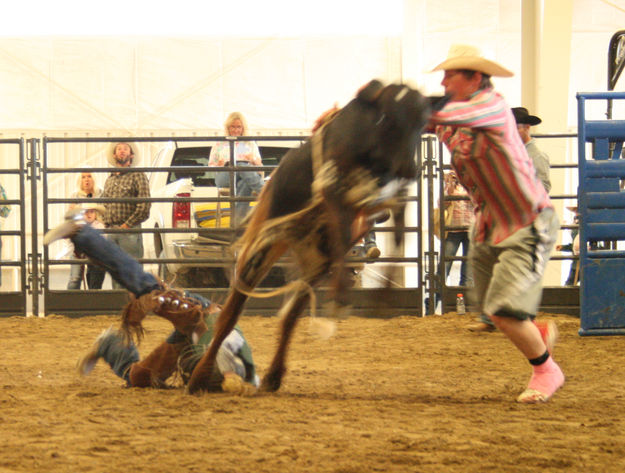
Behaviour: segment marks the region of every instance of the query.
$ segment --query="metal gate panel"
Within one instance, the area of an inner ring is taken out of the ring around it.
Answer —
[[[578,93],[578,121],[579,175],[578,206],[580,217],[580,306],[581,322],[580,335],[625,335],[625,252],[618,250],[618,241],[625,240],[625,195],[621,190],[621,184],[625,178],[625,160],[621,159],[623,141],[625,140],[625,120],[587,120],[586,115],[586,100],[604,100],[625,99],[625,93],[607,92],[603,93]],[[592,143],[592,151],[587,157],[587,143]]]
[[[425,296],[433,300],[436,289],[440,287],[440,299],[442,307],[442,313],[454,312],[456,307],[456,293],[464,293],[468,312],[477,312],[479,308],[473,298],[465,296],[471,293],[472,288],[467,286],[449,285],[445,273],[445,263],[452,263],[466,260],[461,256],[446,254],[445,245],[436,240],[431,229],[434,227],[434,208],[439,206],[436,201],[435,190],[438,190],[441,206],[445,202],[461,200],[465,197],[444,195],[444,173],[452,168],[443,158],[443,145],[432,136],[426,136],[424,139],[427,145],[424,157],[424,182],[427,187],[424,193],[428,203],[424,208],[430,231],[423,235],[423,241],[426,246],[424,257],[424,290]],[[543,286],[542,299],[539,307],[539,311],[579,316],[579,286]],[[577,134],[566,133],[562,134],[534,135],[538,139],[548,138],[567,139],[577,139]],[[549,194],[552,200],[576,199],[577,194]],[[554,261],[565,260],[577,261],[577,257],[561,255],[553,253],[550,259]],[[551,163],[551,169],[577,169],[577,164],[557,164]],[[439,219],[438,223],[443,234],[447,229],[445,225],[443,213],[439,213]],[[431,315],[436,312],[432,304],[429,309],[425,308],[426,315]],[[578,225],[562,225],[561,230],[570,230]]]
[[[404,230],[414,236],[415,246],[408,255],[401,247],[397,252],[379,257],[374,264],[376,268],[396,267],[401,274],[394,282],[396,286],[387,291],[381,288],[353,288],[350,292],[353,314],[363,316],[422,315],[423,248],[422,213],[422,183],[420,179],[414,187],[415,191],[406,197],[412,208],[410,217],[413,223]],[[52,290],[48,283],[51,266],[68,263],[64,261],[50,259],[47,248],[43,248],[42,260],[43,274],[42,292],[44,297],[44,314],[58,314],[72,316],[118,313],[128,299],[126,291],[111,291],[107,290],[83,291]],[[62,168],[49,160],[48,148],[51,144],[72,143],[89,143],[125,141],[129,138],[53,138],[43,137],[42,141],[43,211],[43,233],[49,228],[48,211],[51,205],[66,204],[73,200],[68,198],[51,198],[47,187],[49,176],[60,173],[81,172],[82,168]],[[272,299],[250,299],[246,306],[246,312],[273,315],[282,304],[283,297]],[[211,137],[157,137],[143,138],[133,137],[132,142],[203,141],[211,141]],[[191,289],[219,301],[225,299],[226,290],[204,287]],[[403,269],[409,266],[414,268],[417,275],[412,288],[400,287],[404,285]],[[180,233],[197,233],[197,229],[143,228],[140,232],[149,233],[173,232]],[[323,305],[330,300],[329,291],[324,287],[316,289],[319,314]],[[156,169],[137,167],[137,171],[154,172],[167,172],[175,168],[160,168]],[[395,227],[387,226],[374,229],[381,234],[390,234]],[[415,158],[418,168],[421,168],[423,150],[418,148]],[[167,259],[141,259],[144,264],[167,262]],[[91,172],[110,172],[110,168],[96,168],[87,169]],[[254,136],[256,141],[271,141],[272,137]],[[150,198],[149,201],[172,201],[172,199]],[[214,198],[201,198],[197,201],[214,201]],[[201,258],[186,261],[202,263]],[[289,139],[283,136],[278,139]],[[184,199],[176,198],[178,202]]]
[[[0,231],[0,237],[7,236],[18,237],[19,245],[18,258],[0,260],[0,267],[14,267],[19,268],[19,279],[17,287],[0,292],[0,316],[27,315],[27,295],[28,291],[27,282],[28,271],[27,267],[26,236],[26,194],[25,190],[26,174],[25,160],[26,152],[26,144],[24,139],[1,139],[0,146],[8,146],[12,148],[10,154],[11,158],[9,162],[13,163],[13,168],[0,169],[0,177],[16,176],[18,183],[19,195],[11,195],[13,189],[7,193],[8,200],[1,202],[11,207],[11,212],[19,213],[19,228],[6,228],[7,225],[5,221]],[[6,190],[6,183],[3,184]]]
[[[411,265],[419,280],[410,287],[397,285],[386,292],[380,288],[355,288],[350,291],[353,314],[362,316],[423,315],[423,298],[425,289],[432,298],[437,286],[440,290],[444,312],[453,311],[455,306],[455,293],[469,289],[446,285],[444,266],[446,261],[450,262],[462,260],[461,256],[445,255],[443,249],[438,250],[432,233],[434,200],[437,188],[439,195],[443,195],[442,174],[451,166],[443,163],[441,143],[432,135],[425,135],[415,159],[423,174],[414,187],[414,193],[406,198],[412,205],[410,210],[412,222],[406,229],[414,244],[410,254],[383,255],[372,267],[381,268],[394,265],[400,270]],[[51,266],[68,263],[50,259],[47,248],[43,248],[42,256],[36,252],[21,261],[35,261],[30,270],[30,281],[37,283],[27,288],[33,295],[33,305],[37,309],[39,289],[43,296],[44,314],[58,314],[74,316],[117,313],[127,300],[127,294],[123,291],[100,290],[96,291],[80,291],[52,290],[48,284]],[[50,205],[67,204],[73,199],[65,198],[51,198],[48,194],[48,179],[56,173],[80,172],[81,168],[68,169],[55,166],[54,162],[48,162],[48,146],[54,143],[93,143],[117,141],[117,138],[53,138],[43,137],[42,142],[42,166],[37,160],[34,151],[27,167],[35,177],[31,182],[36,194],[36,181],[42,181],[43,207],[39,209],[43,225],[34,236],[32,247],[36,248],[41,242],[36,240],[36,234],[41,235],[48,227],[48,212]],[[570,300],[576,298],[578,289],[574,287],[553,287],[544,289],[541,310],[577,314],[577,305]],[[246,306],[246,313],[274,314],[282,302],[282,298],[270,299],[251,299]],[[132,137],[134,142],[199,141],[210,141],[209,137],[158,137],[142,138]],[[226,289],[203,287],[194,290],[217,300],[225,300]],[[195,229],[143,228],[142,233],[193,233]],[[319,309],[331,297],[325,288],[317,288]],[[143,263],[148,264],[168,262],[168,259],[142,259]],[[147,172],[169,172],[169,168],[143,168]],[[88,168],[90,172],[108,173],[110,168]],[[609,149],[609,141],[599,141],[598,149]],[[392,226],[375,229],[382,234],[392,231]],[[606,168],[600,172],[617,174],[621,171]],[[592,214],[591,219],[600,218],[602,210]],[[423,231],[424,219],[428,222],[429,231]],[[171,199],[155,198],[150,201],[172,201]],[[33,213],[34,226],[38,210],[35,206]],[[603,135],[609,134],[605,129],[598,127]],[[212,198],[201,198],[202,203]],[[198,259],[189,262],[203,263]],[[41,176],[36,175],[41,167]],[[598,225],[596,231],[603,227]],[[598,198],[604,198],[602,193]]]

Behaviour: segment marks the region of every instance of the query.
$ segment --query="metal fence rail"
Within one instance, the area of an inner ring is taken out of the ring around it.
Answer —
[[[26,241],[26,221],[27,203],[25,186],[27,171],[31,177],[36,174],[37,170],[32,159],[32,155],[29,156],[28,169],[25,165],[26,145],[24,139],[1,139],[0,147],[7,147],[11,150],[7,150],[8,158],[6,162],[12,162],[15,167],[0,169],[0,180],[4,181],[14,177],[18,182],[18,186],[12,186],[18,188],[18,195],[7,194],[7,200],[0,203],[10,207],[12,215],[10,222],[16,222],[17,226],[7,227],[7,223],[3,221],[3,225],[0,229],[0,238],[9,236],[18,238],[18,259],[0,259],[0,268],[17,268],[17,290],[3,290],[0,294],[0,316],[21,315],[27,315],[28,308],[27,301],[27,294],[33,295],[32,300],[36,299],[38,282],[30,277],[38,271],[32,269],[37,266],[37,256],[29,253],[27,258]],[[13,242],[15,238],[3,238],[4,244]],[[18,214],[17,219],[14,214]]]
[[[43,248],[43,289],[45,304],[45,314],[55,313],[73,316],[117,312],[127,300],[128,296],[124,291],[103,290],[93,291],[72,291],[50,288],[50,271],[55,267],[71,264],[82,264],[84,260],[59,260],[51,258],[48,249]],[[388,303],[388,307],[380,306],[381,293],[388,294],[380,288],[363,288],[356,285],[351,291],[353,314],[360,315],[390,316],[398,313],[420,315],[422,292],[420,283],[410,288],[403,287],[403,277],[399,275],[397,284],[391,289],[392,295],[384,298]],[[44,233],[51,225],[48,216],[52,207],[65,204],[82,202],[86,199],[78,199],[51,197],[47,183],[51,181],[50,176],[57,174],[86,172],[99,173],[110,173],[111,167],[75,168],[57,167],[49,158],[49,147],[54,144],[71,143],[96,143],[128,141],[127,137],[109,137],[105,138],[46,138],[42,140],[43,220]],[[418,270],[417,282],[422,280],[421,267],[421,212],[420,197],[421,187],[420,183],[413,194],[408,196],[409,202],[414,202],[418,218],[416,224],[406,227],[406,232],[417,234],[418,249],[410,254],[402,251],[396,254],[383,254],[374,265],[382,269],[391,265],[400,271],[403,266],[410,265]],[[175,203],[180,202],[207,203],[226,202],[231,206],[235,203],[252,199],[230,195],[226,197],[181,198],[177,197],[152,197],[144,199],[111,199],[117,201],[128,202],[138,201]],[[274,314],[281,303],[282,297],[271,299],[251,299],[247,305],[247,312]],[[149,228],[145,226],[140,229],[124,230],[143,234],[160,235],[168,233],[179,234],[183,237],[198,234],[198,228],[173,228],[169,227]],[[148,173],[188,173],[199,172],[198,166],[161,166],[157,168],[143,166],[132,169]],[[185,263],[201,265],[216,264],[234,270],[232,256],[218,259],[199,257],[184,259]],[[215,300],[225,300],[228,287],[194,287],[193,290]],[[253,136],[254,141],[302,141],[302,136]],[[225,140],[225,137],[176,137],[175,141],[188,143]],[[322,312],[330,296],[326,288],[320,286],[317,290],[318,311]],[[160,257],[140,259],[145,265],[156,264],[161,266],[178,261]],[[152,137],[148,138],[132,138],[132,142],[172,142],[172,137]],[[376,234],[385,235],[394,230],[393,226],[375,228]],[[244,170],[260,170],[270,173],[275,166],[247,167]],[[352,256],[351,263],[364,265],[367,261],[361,256]],[[235,234],[238,229],[232,227],[220,229],[225,234]],[[242,169],[233,167],[227,170],[215,168],[217,172],[235,172]],[[88,199],[92,203],[111,201],[110,199]],[[110,229],[104,233],[115,233],[121,231]],[[421,160],[420,150],[415,159]]]
[[[21,290],[1,293],[6,302],[0,309],[0,315],[26,314],[28,303],[34,315],[61,314],[71,316],[118,313],[128,299],[127,292],[112,290],[68,290],[50,285],[54,275],[73,264],[85,264],[86,260],[57,259],[51,256],[48,247],[42,247],[41,235],[60,222],[60,216],[68,204],[86,202],[59,195],[54,183],[83,172],[104,176],[111,172],[111,167],[66,167],[63,152],[71,144],[89,146],[93,144],[130,141],[148,145],[163,146],[173,141],[190,146],[228,139],[224,137],[110,137],[56,138],[44,137],[40,140],[2,140],[0,144],[19,145],[19,169],[0,170],[0,174],[17,175],[20,182],[20,195],[8,202],[20,209],[20,228],[3,228],[0,235],[20,237],[20,259],[0,262],[1,267],[15,266],[21,269]],[[404,247],[394,251],[389,245],[375,263],[360,255],[350,255],[352,264],[365,266],[350,294],[354,315],[384,317],[400,315],[424,315],[424,297],[434,299],[438,287],[444,312],[454,310],[455,294],[470,289],[447,284],[444,264],[463,261],[463,256],[445,255],[444,248],[435,238],[433,213],[438,196],[442,196],[441,203],[448,198],[443,194],[443,173],[451,167],[445,161],[443,148],[434,135],[425,135],[415,157],[421,175],[406,198],[408,202]],[[577,314],[579,309],[578,287],[545,287],[541,310]],[[236,202],[253,200],[247,197],[237,197],[231,194],[224,197],[152,197],[144,199],[88,199],[91,203],[145,201],[153,203],[171,203],[188,202],[206,204],[225,203],[231,207]],[[106,229],[105,233],[133,232],[143,234],[145,239],[173,235],[189,238],[198,234],[198,228],[144,227],[127,230]],[[146,161],[132,170],[151,174],[175,172],[186,175],[206,171],[198,166],[152,166]],[[282,296],[268,299],[249,299],[246,313],[273,315],[282,302]],[[219,265],[233,272],[234,257],[228,254],[218,258],[200,256],[184,259],[185,263],[198,266]],[[224,301],[229,288],[204,285],[193,290],[218,301]],[[164,268],[167,263],[180,263],[176,260],[158,255],[154,258],[144,258],[139,261],[148,269]],[[256,136],[240,138],[257,141],[303,141],[303,136]],[[383,289],[387,282],[365,280],[367,275],[385,275],[389,267],[394,271],[390,290]],[[392,222],[374,228],[382,241],[390,240],[394,228]],[[316,289],[319,314],[330,298],[329,291],[322,286]],[[211,229],[233,240],[237,230],[231,222],[229,227]],[[30,242],[31,251],[27,250],[26,214],[29,210],[32,230]],[[573,194],[551,195],[552,199],[575,199]],[[271,172],[275,165],[244,169]],[[556,255],[551,259],[576,261],[572,256]],[[575,164],[556,164],[553,169],[575,168]],[[242,170],[236,167],[214,171],[232,173]],[[549,138],[572,138],[574,134],[550,135]],[[573,229],[576,225],[564,225],[563,230]],[[440,221],[443,233],[445,221]]]
[[[438,224],[443,235],[447,229],[458,230],[464,227],[446,227],[443,212],[439,212],[439,221],[435,222],[434,209],[439,206],[435,199],[435,190],[437,190],[441,209],[446,202],[468,199],[464,197],[444,196],[444,173],[451,170],[451,165],[445,162],[443,145],[434,136],[424,136],[425,157],[424,162],[424,181],[427,187],[427,214],[429,233],[423,238],[428,248],[425,252],[425,269],[424,292],[431,302],[435,300],[435,294],[439,292],[443,312],[455,311],[456,294],[469,292],[471,288],[467,286],[449,285],[445,273],[445,264],[466,261],[464,256],[449,255],[445,253],[445,244],[436,245],[436,240],[432,229]],[[544,286],[540,311],[579,315],[579,287],[575,285],[571,286]],[[578,138],[575,133],[532,134],[537,141]],[[550,261],[571,261],[571,264],[578,264],[579,257],[575,255],[563,255],[553,251]],[[577,200],[577,193],[551,193],[550,198],[555,203],[564,200]],[[577,164],[550,164],[551,170],[577,170]],[[577,224],[564,224],[560,228],[561,232],[579,228]],[[435,313],[436,304],[424,307],[424,314],[431,315]],[[475,311],[476,307],[469,303],[468,310]]]

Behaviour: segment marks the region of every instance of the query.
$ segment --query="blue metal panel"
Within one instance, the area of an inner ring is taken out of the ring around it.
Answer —
[[[621,258],[625,258],[625,251],[621,251],[607,250],[597,249],[599,250],[593,250],[588,252],[588,259],[591,260],[598,259]]]
[[[619,160],[591,161],[586,162],[586,166],[587,170],[586,177],[592,178],[593,177],[608,177],[625,178],[625,160]]]
[[[607,138],[611,141],[623,141],[625,138],[625,120],[603,120],[599,121],[593,120],[594,121],[589,120],[585,122],[586,131],[588,135],[596,139],[599,138]]]
[[[585,100],[606,100],[625,99],[625,93],[606,92],[602,93],[578,93],[578,152],[579,166],[578,211],[580,215],[580,335],[625,335],[625,252],[614,249],[610,241],[625,240],[625,195],[620,188],[620,181],[625,178],[625,160],[621,159],[622,146],[625,139],[625,120],[585,120]],[[588,242],[606,241],[600,251],[589,250]],[[586,156],[586,143],[592,143],[592,156]]]
[[[609,140],[606,138],[598,138],[596,137],[594,141],[593,152],[592,158],[598,160],[605,160],[609,159]]]
[[[586,192],[584,196],[589,209],[619,208],[625,207],[625,194],[617,190],[616,192],[612,191],[603,193],[597,192]]]
[[[607,222],[597,223],[590,223],[586,222],[586,241],[615,240],[625,239],[625,222],[621,219],[620,223]],[[579,219],[583,218],[583,216]]]
[[[583,183],[580,179],[580,183],[583,184],[587,191],[588,192],[617,192],[620,190],[620,186],[619,179],[609,178],[598,178],[596,179],[586,179]]]
[[[625,209],[621,208],[611,209],[613,208],[593,209],[589,207],[588,210],[588,214],[586,220],[589,225],[594,223],[599,224],[609,222],[619,223],[625,221]],[[625,239],[624,236],[618,236],[615,229],[614,235],[609,237],[615,239]]]
[[[589,259],[582,269],[582,284],[586,281],[586,290],[582,289],[580,293],[580,305],[585,308],[582,312],[580,333],[587,335],[593,335],[595,330],[611,330],[616,334],[625,334],[625,271],[623,271],[625,259],[621,258],[597,259]]]

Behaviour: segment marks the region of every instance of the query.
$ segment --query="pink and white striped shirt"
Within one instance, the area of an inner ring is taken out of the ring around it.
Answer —
[[[518,133],[512,112],[501,95],[490,88],[477,91],[466,101],[449,102],[442,110],[434,113],[431,119],[438,137],[447,147],[451,154],[451,163],[461,183],[467,190],[476,207],[475,241],[499,243],[520,229],[530,224],[543,209],[552,207],[548,194],[536,176],[532,162]]]

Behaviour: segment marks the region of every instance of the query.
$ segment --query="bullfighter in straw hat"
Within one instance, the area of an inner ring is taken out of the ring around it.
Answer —
[[[469,258],[473,270],[475,299],[481,311],[517,348],[532,366],[533,373],[527,387],[517,398],[518,402],[527,403],[546,402],[564,383],[564,375],[552,356],[557,331],[553,323],[533,324],[542,292],[542,280],[546,264],[556,240],[559,223],[554,208],[544,187],[537,178],[532,162],[518,133],[512,111],[491,83],[491,76],[511,77],[513,73],[493,60],[487,58],[474,45],[452,45],[446,59],[432,70],[445,72],[441,84],[452,99],[444,108],[432,115],[431,124],[438,137],[450,150],[452,167],[476,207],[476,222],[472,231]]]

